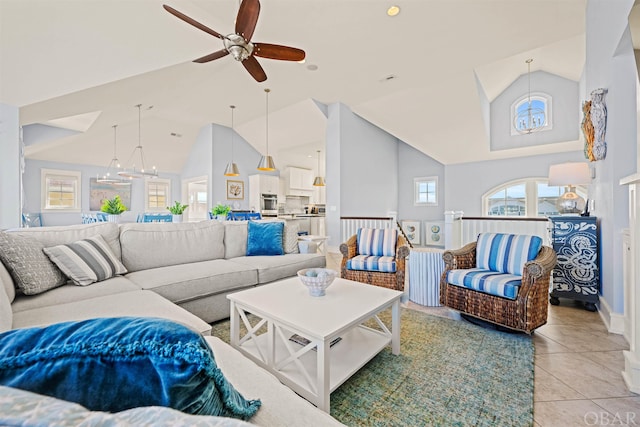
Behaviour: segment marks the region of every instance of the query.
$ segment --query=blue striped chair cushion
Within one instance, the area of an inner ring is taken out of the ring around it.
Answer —
[[[393,273],[396,271],[396,266],[395,257],[384,256],[357,255],[347,261],[347,269],[352,270],[356,270],[373,271]]]
[[[476,249],[476,267],[479,269],[484,269],[521,276],[525,263],[534,259],[537,255],[542,245],[542,240],[539,236],[493,233],[481,233],[478,238]]]
[[[522,278],[520,275],[504,274],[489,270],[476,268],[474,269],[456,269],[448,271],[447,282],[452,285],[468,288],[484,293],[515,300],[520,286]]]
[[[357,251],[359,255],[367,255],[389,257],[394,257],[395,255],[397,239],[397,229],[382,229],[360,228],[357,232]]]

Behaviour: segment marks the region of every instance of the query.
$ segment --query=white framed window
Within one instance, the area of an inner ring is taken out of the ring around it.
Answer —
[[[548,186],[548,178],[538,178],[532,177],[505,183],[492,189],[483,195],[482,200],[484,214],[488,216],[512,216],[543,217],[559,214],[555,205],[557,198],[565,193],[566,187]],[[588,194],[585,186],[576,186],[576,193],[586,199]]]
[[[171,180],[162,178],[145,178],[145,212],[167,212],[167,206],[172,205],[170,192],[171,186]]]
[[[437,195],[438,187],[438,176],[432,176],[430,177],[422,177],[414,178],[414,206],[438,206],[438,201]]]
[[[42,211],[70,212],[81,212],[81,172],[77,171],[58,170],[50,169],[41,169],[41,207]]]
[[[552,116],[552,100],[551,96],[544,93],[530,94],[532,114],[530,116],[526,113],[529,106],[529,94],[526,94],[517,99],[511,106],[511,135],[518,135],[522,133],[522,129],[532,125],[529,120],[533,121],[536,126],[541,125],[540,131],[545,131],[553,129]],[[520,115],[521,119],[517,119]]]

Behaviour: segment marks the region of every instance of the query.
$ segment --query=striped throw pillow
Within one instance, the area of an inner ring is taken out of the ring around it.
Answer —
[[[98,235],[93,237],[68,244],[60,245],[42,249],[45,253],[58,268],[77,285],[84,286],[110,278],[116,275],[121,275],[127,273],[127,269],[113,253],[102,236]]]
[[[535,259],[542,245],[542,239],[537,236],[495,233],[481,233],[478,238],[476,249],[476,268],[518,275],[522,275],[525,262]]]
[[[397,229],[383,229],[361,228],[357,232],[357,246],[359,255],[395,257],[397,238]]]

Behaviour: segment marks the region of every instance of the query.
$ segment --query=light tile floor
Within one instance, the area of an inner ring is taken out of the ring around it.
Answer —
[[[623,350],[629,350],[628,342],[620,335],[608,333],[598,313],[588,311],[563,299],[561,306],[550,306],[547,324],[537,329],[533,335],[535,350],[534,393],[534,427],[604,426],[640,426],[640,395],[629,392],[621,376],[624,367]],[[445,307],[425,307],[408,301],[406,307],[462,321],[457,313]],[[339,271],[341,254],[330,252],[327,256],[327,267]]]

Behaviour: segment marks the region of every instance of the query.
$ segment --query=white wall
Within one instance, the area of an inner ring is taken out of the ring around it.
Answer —
[[[594,163],[596,174],[593,187],[596,207],[592,214],[600,217],[600,240],[602,292],[601,300],[612,313],[622,314],[624,309],[623,292],[622,257],[622,229],[628,226],[628,201],[627,188],[619,186],[619,179],[636,172],[637,147],[636,140],[637,131],[636,114],[636,68],[628,25],[628,16],[634,1],[630,0],[611,1],[605,0],[589,0],[587,4],[586,23],[587,32],[586,41],[585,85],[588,93],[597,88],[608,88],[606,100],[608,113],[606,139],[608,146],[606,159]]]
[[[20,226],[20,206],[21,202],[20,189],[19,133],[19,118],[18,109],[12,106],[0,103],[0,229],[13,228]]]

